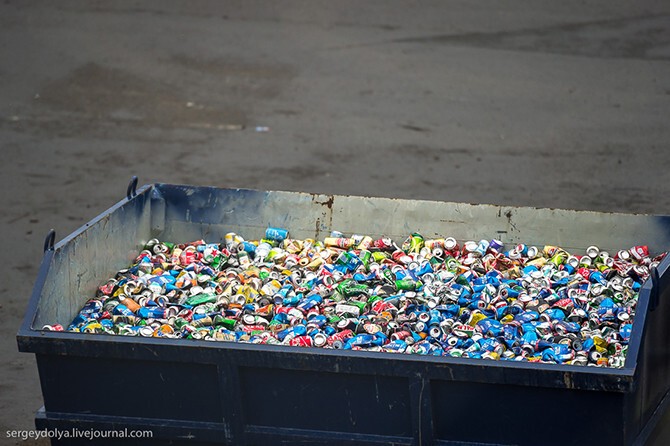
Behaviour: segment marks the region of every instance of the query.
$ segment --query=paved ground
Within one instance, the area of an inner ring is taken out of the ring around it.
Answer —
[[[0,444],[6,441],[5,430],[32,428],[34,410],[42,405],[34,357],[16,352],[15,336],[35,277],[44,235],[53,226],[62,237],[121,198],[131,174],[139,175],[142,183],[158,181],[241,187],[632,212],[670,213],[670,125],[670,2],[587,1],[409,1],[200,2],[19,2],[7,0],[0,7],[0,233],[4,268],[0,272]]]

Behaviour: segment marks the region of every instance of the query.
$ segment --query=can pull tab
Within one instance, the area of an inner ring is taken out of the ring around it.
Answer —
[[[660,280],[658,270],[655,266],[650,269],[650,274],[652,282],[652,288],[650,294],[650,311],[654,311],[657,307],[659,303],[660,297]]]
[[[130,200],[136,196],[137,194],[138,177],[137,176],[133,176],[130,181],[128,185],[127,192],[127,199]]]
[[[45,239],[43,248],[45,253],[49,251],[54,249],[55,240],[55,236],[56,234],[54,229],[51,229],[48,233]]]

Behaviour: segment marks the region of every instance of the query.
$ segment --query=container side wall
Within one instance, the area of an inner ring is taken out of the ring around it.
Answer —
[[[670,388],[670,323],[668,323],[670,316],[670,272],[666,269],[661,271],[660,281],[658,285],[660,292],[658,303],[655,309],[647,311],[644,332],[637,357],[637,365],[639,376],[636,392],[639,396],[639,404],[641,412],[639,419],[648,420]],[[667,268],[668,262],[664,261],[662,265]]]
[[[287,228],[293,238],[320,238],[335,230],[350,234],[354,233],[393,237],[397,242],[416,230],[426,237],[452,236],[460,240],[466,240],[495,237],[507,244],[557,245],[569,250],[582,250],[593,244],[612,252],[638,244],[648,244],[654,253],[670,248],[670,218],[661,216],[633,215],[552,209],[542,209],[427,201],[310,194],[291,192],[269,192],[237,189],[223,189],[166,185],[157,185],[166,201],[167,213],[163,238],[173,240],[186,241],[204,237],[209,241],[219,241],[226,232],[236,232],[248,239],[261,238],[268,226]]]
[[[670,221],[665,217],[533,208],[507,207],[428,201],[336,196],[334,200],[332,228],[345,232],[383,234],[399,239],[407,236],[411,232],[419,232],[425,237],[452,236],[460,240],[478,240],[482,238],[498,238],[508,246],[520,243],[539,246],[556,245],[568,250],[583,250],[591,244],[613,253],[620,249],[639,244],[648,244],[653,250],[660,251],[670,248]]]
[[[368,375],[359,375],[306,371],[254,368],[241,368],[239,372],[242,404],[246,426],[256,426],[373,434],[388,436],[410,437],[412,433],[412,423],[407,378]]]
[[[307,238],[323,235],[323,228],[327,227],[329,208],[322,204],[330,199],[326,196],[281,192],[265,192],[249,190],[202,188],[193,188],[186,186],[174,186],[160,185],[160,190],[165,202],[166,215],[165,222],[165,230],[161,236],[166,240],[186,242],[202,238],[212,242],[221,241],[227,232],[236,232],[248,239],[263,238],[266,227],[280,227],[289,229],[293,238]]]
[[[472,443],[529,446],[539,445],[555,446],[598,444],[615,446],[623,444],[623,427],[622,394],[615,393],[544,388],[447,381],[437,381],[432,383],[433,420],[436,439],[445,443],[468,442]],[[594,424],[592,420],[608,420]]]
[[[78,357],[74,356],[38,355],[37,359],[41,377],[46,411],[74,415],[91,414],[121,417],[184,420],[223,423],[222,399],[219,393],[217,365],[174,362],[167,362]]]
[[[149,236],[150,208],[144,194],[116,208],[112,213],[108,211],[89,223],[85,229],[57,246],[53,256],[47,277],[32,325],[33,329],[41,329],[43,325],[59,323],[66,327],[88,299],[94,296],[98,286],[120,269],[127,267],[132,259],[137,255]]]

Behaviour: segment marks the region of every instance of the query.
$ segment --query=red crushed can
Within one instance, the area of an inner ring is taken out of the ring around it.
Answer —
[[[637,260],[641,260],[647,257],[649,257],[649,253],[648,246],[644,245],[640,246],[636,246],[630,249],[630,251],[633,257],[637,259]]]
[[[303,336],[299,336],[295,337],[288,342],[292,346],[309,347],[313,346],[313,341],[311,337],[307,335],[301,335]]]

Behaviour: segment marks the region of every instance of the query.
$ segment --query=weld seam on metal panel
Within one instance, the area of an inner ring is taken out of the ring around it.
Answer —
[[[415,375],[409,379],[409,385],[410,405],[412,412],[412,426],[414,434],[414,446],[420,446],[431,445],[433,442],[433,425],[431,381],[428,379],[419,375]]]

